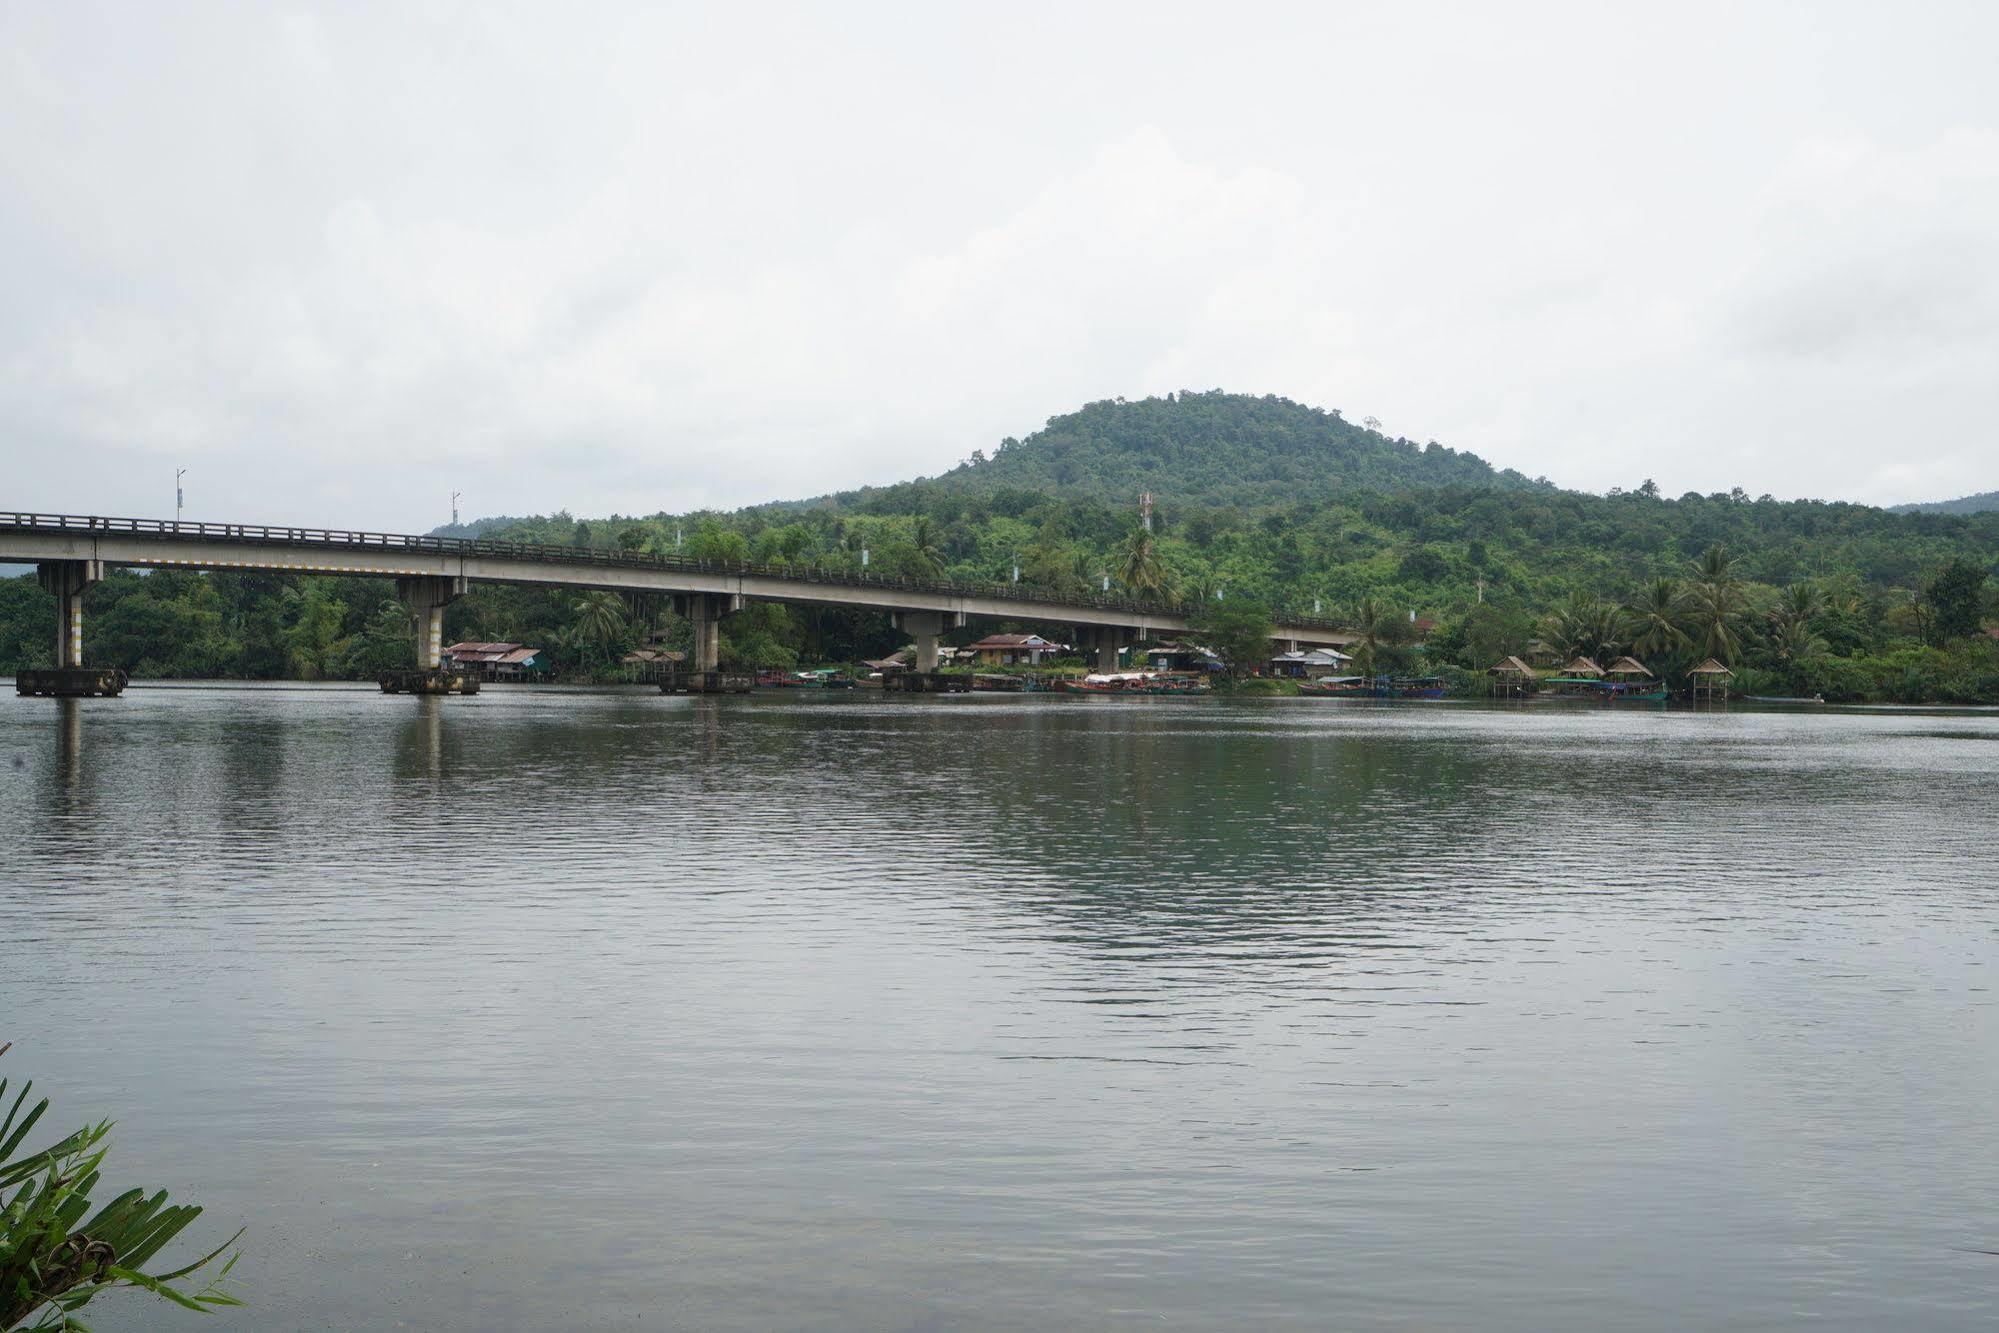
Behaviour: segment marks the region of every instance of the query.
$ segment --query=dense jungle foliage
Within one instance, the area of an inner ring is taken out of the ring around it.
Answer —
[[[936,479],[737,511],[580,519],[568,514],[484,520],[446,533],[740,560],[989,582],[1019,581],[1069,593],[1111,588],[1179,602],[1378,621],[1385,653],[1407,654],[1411,612],[1422,626],[1430,660],[1477,669],[1533,643],[1581,642],[1563,626],[1592,624],[1596,651],[1629,650],[1668,671],[1685,667],[1695,645],[1741,669],[1749,692],[1999,702],[1989,574],[1999,567],[1999,514],[1897,514],[1869,506],[1719,493],[1666,497],[1644,476],[1605,496],[1560,490],[1434,444],[1419,447],[1294,402],[1214,393],[1093,404]],[[108,578],[87,596],[87,658],[144,676],[361,677],[408,660],[410,636],[388,584],[374,580],[126,572]],[[447,610],[448,637],[526,642],[548,648],[561,675],[615,675],[622,653],[648,636],[673,644],[681,631],[668,614],[606,594],[481,586]],[[882,614],[756,606],[724,623],[725,654],[735,664],[780,666],[881,656],[902,643]],[[53,602],[29,579],[0,580],[0,671],[48,660]],[[1139,491],[1156,496],[1152,532],[1138,525]]]

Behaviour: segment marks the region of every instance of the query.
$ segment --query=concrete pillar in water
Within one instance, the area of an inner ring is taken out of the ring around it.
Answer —
[[[467,579],[462,576],[418,576],[398,578],[396,582],[397,595],[414,620],[416,665],[419,670],[437,670],[441,665],[444,607],[467,591]]]
[[[83,595],[86,589],[104,576],[102,562],[94,560],[62,560],[41,562],[36,568],[39,585],[56,597],[57,611],[54,666],[59,670],[81,668],[83,664]]]
[[[719,628],[720,620],[706,595],[693,598],[689,616],[692,629],[690,670],[703,672],[719,670]]]
[[[901,612],[897,618],[900,629],[911,637],[915,650],[914,670],[920,672],[933,672],[938,669],[939,655],[939,640],[944,628],[944,614],[939,612]]]
[[[722,619],[742,609],[743,600],[740,594],[717,594],[695,593],[676,596],[676,610],[690,622],[692,637],[687,668],[690,672],[711,672],[719,670],[719,628]]]

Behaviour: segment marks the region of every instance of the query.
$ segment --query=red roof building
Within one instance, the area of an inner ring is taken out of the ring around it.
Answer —
[[[995,634],[970,645],[966,651],[976,654],[980,665],[1038,665],[1062,652],[1062,646],[1035,634]]]

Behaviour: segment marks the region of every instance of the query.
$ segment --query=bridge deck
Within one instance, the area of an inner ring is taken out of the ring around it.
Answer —
[[[810,605],[847,605],[894,611],[937,611],[971,617],[1172,632],[1186,631],[1191,608],[1108,595],[1078,598],[1015,585],[928,580],[756,562],[715,562],[672,556],[504,541],[330,529],[0,512],[0,563],[91,559],[109,565],[341,574],[391,577],[440,576],[513,584],[554,585],[661,593],[723,593],[755,600]],[[1283,616],[1275,626],[1279,638],[1308,644],[1345,641],[1336,623],[1322,618]]]

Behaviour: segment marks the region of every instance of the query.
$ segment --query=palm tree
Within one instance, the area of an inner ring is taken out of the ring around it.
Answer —
[[[913,562],[922,575],[934,578],[940,576],[944,569],[944,558],[937,538],[935,526],[927,516],[918,515],[913,520],[910,539]]]
[[[1807,579],[1791,584],[1781,592],[1771,614],[1774,623],[1810,625],[1829,609],[1827,596],[1815,581]]]
[[[1727,553],[1723,546],[1717,543],[1707,548],[1693,563],[1693,581],[1697,584],[1727,585],[1736,586],[1741,582],[1734,571],[1735,558]]]
[[[1624,639],[1624,618],[1619,608],[1590,593],[1573,593],[1545,619],[1542,637],[1566,656],[1615,656]]]
[[[1108,577],[1108,572],[1093,554],[1083,548],[1077,548],[1071,553],[1069,575],[1073,585],[1079,586],[1093,593],[1101,591],[1104,583]]]
[[[1815,632],[1808,620],[1773,617],[1773,626],[1769,641],[1770,652],[1794,686],[1802,680],[1802,666],[1810,660],[1823,656],[1827,650],[1826,641]]]
[[[1740,646],[1740,626],[1746,607],[1746,600],[1739,585],[1696,581],[1686,592],[1683,604],[1687,635],[1698,651],[1727,663],[1734,661]]]
[[[1352,646],[1352,655],[1357,673],[1364,676],[1373,676],[1377,656],[1388,635],[1390,617],[1372,595],[1364,595],[1356,603],[1350,618],[1350,627],[1355,636]]]
[[[1222,587],[1220,575],[1212,566],[1201,566],[1183,585],[1183,591],[1197,609],[1217,600]]]
[[[1740,625],[1748,606],[1746,590],[1734,571],[1735,560],[1718,544],[1710,546],[1694,563],[1693,580],[1684,597],[1686,627],[1689,637],[1699,651],[1728,663],[1733,661],[1740,647]]]
[[[1126,589],[1139,596],[1164,594],[1166,585],[1166,572],[1159,558],[1156,542],[1150,532],[1139,526],[1132,529],[1117,552],[1116,578]]]
[[[1068,594],[1078,593],[1087,580],[1089,564],[1087,556],[1058,544],[1037,544],[1027,551],[1022,561],[1023,581],[1050,592]]]
[[[1623,609],[1627,619],[1627,632],[1631,648],[1641,658],[1655,658],[1667,655],[1686,644],[1687,636],[1677,623],[1681,602],[1681,593],[1675,581],[1667,577],[1660,577],[1645,587],[1635,599]]]
[[[623,639],[627,626],[626,608],[621,596],[605,589],[586,593],[573,604],[576,621],[572,631],[572,639],[579,648],[601,659],[608,658]]]

